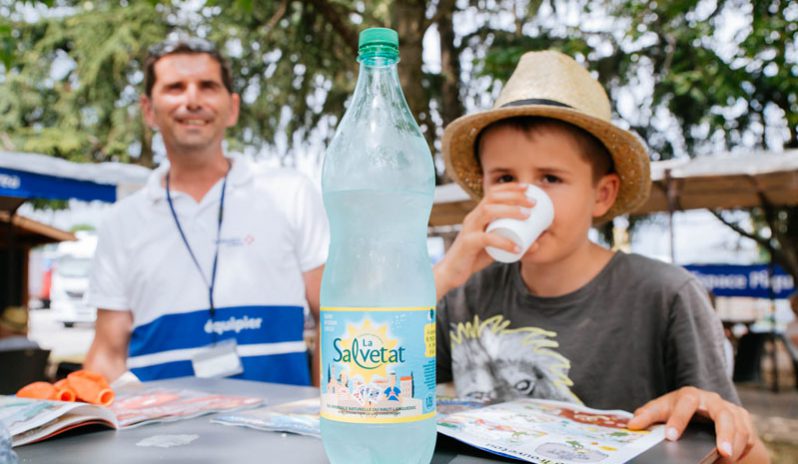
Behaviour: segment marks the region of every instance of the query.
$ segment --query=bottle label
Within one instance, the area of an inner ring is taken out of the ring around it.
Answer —
[[[379,308],[347,307],[321,307],[321,416],[327,419],[355,423],[396,423],[418,421],[433,417],[435,413],[435,306],[421,307]]]

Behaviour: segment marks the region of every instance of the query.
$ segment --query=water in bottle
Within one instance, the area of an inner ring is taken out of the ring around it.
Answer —
[[[397,76],[398,38],[394,30],[378,28],[364,30],[359,37],[359,75],[354,95],[327,151],[322,174],[323,197],[331,228],[331,244],[321,288],[321,392],[322,408],[321,431],[326,452],[332,464],[430,463],[436,437],[435,412],[435,287],[426,245],[426,231],[434,193],[434,169],[430,151],[407,105]]]

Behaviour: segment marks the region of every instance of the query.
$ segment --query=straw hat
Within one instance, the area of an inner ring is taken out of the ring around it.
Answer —
[[[7,306],[0,314],[0,326],[1,326],[14,333],[26,334],[28,327],[28,313],[25,308],[17,306]]]
[[[635,135],[614,125],[611,121],[610,102],[602,86],[581,66],[568,56],[556,51],[538,51],[524,54],[512,75],[504,87],[493,109],[460,117],[446,127],[442,141],[442,149],[448,174],[477,201],[483,196],[482,178],[483,174],[475,154],[475,142],[480,132],[490,124],[499,120],[519,116],[538,116],[561,120],[579,127],[592,134],[606,146],[614,161],[615,170],[621,181],[618,197],[607,213],[594,222],[602,222],[635,209],[647,199],[650,188],[650,163],[645,147]]]

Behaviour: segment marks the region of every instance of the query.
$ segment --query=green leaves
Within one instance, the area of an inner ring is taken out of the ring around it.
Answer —
[[[137,107],[137,84],[141,80],[139,68],[149,45],[163,39],[170,28],[166,21],[164,5],[154,6],[146,2],[135,2],[130,7],[107,1],[100,1],[90,4],[81,3],[68,14],[46,16],[34,23],[15,23],[12,30],[21,39],[16,42],[21,52],[9,62],[5,88],[0,90],[0,107],[5,109],[0,119],[0,130],[7,133],[15,149],[39,152],[79,161],[130,160],[132,147],[142,144],[138,137],[143,133]]]
[[[15,53],[14,40],[12,36],[12,28],[10,24],[0,22],[0,60],[6,70],[10,68],[15,58]]]
[[[246,13],[252,13],[253,9],[253,4],[252,0],[237,0],[236,2],[236,6],[242,11]]]
[[[778,150],[782,145],[798,147],[798,61],[796,42],[797,21],[787,19],[789,9],[798,8],[796,1],[755,2],[750,0],[707,2],[692,0],[657,2],[634,0],[612,0],[600,2],[583,2],[581,16],[586,17],[604,7],[605,14],[614,20],[603,27],[563,27],[563,17],[554,13],[541,13],[523,23],[526,31],[536,30],[535,34],[521,34],[499,31],[479,34],[487,41],[492,36],[490,49],[484,61],[483,73],[499,80],[508,78],[517,57],[526,50],[556,48],[575,56],[585,57],[613,98],[633,94],[638,96],[634,106],[642,111],[616,115],[632,124],[661,158],[686,154],[690,156],[733,149],[745,141],[759,147]],[[790,137],[782,141],[743,134],[760,133],[762,126],[778,127],[786,121]],[[655,136],[663,125],[663,117],[679,122],[666,136]],[[767,107],[778,107],[785,116],[782,121],[763,115]],[[747,102],[751,111],[740,111],[741,102]]]
[[[240,122],[229,134],[234,147],[277,147],[286,161],[308,141],[331,135],[356,81],[355,47],[350,38],[365,26],[394,24],[398,19],[395,0],[311,0],[209,0],[195,6],[150,0],[144,2],[92,1],[59,1],[58,15],[46,15],[31,23],[0,19],[0,61],[7,70],[0,91],[0,129],[17,148],[33,143],[51,153],[94,160],[139,160],[147,165],[151,134],[141,126],[137,100],[146,48],[174,31],[205,36],[230,53],[236,87],[244,100]],[[403,21],[418,21],[406,30],[422,36],[443,7],[458,20],[474,22],[473,30],[445,47],[464,63],[453,99],[481,107],[487,99],[484,93],[509,77],[519,57],[528,50],[554,48],[568,53],[595,70],[615,102],[623,94],[635,94],[631,113],[616,113],[645,138],[661,158],[731,148],[745,140],[768,144],[762,137],[743,137],[760,127],[784,124],[763,114],[779,108],[788,128],[787,146],[798,146],[798,65],[795,58],[796,22],[787,17],[797,1],[755,2],[751,0],[706,2],[691,0],[656,2],[636,0],[577,1],[566,4],[532,1],[527,4],[499,0],[489,5],[482,2],[425,2],[426,18],[406,16]],[[431,101],[432,112],[441,107],[443,74],[426,70],[409,74],[419,81],[413,91]],[[36,138],[55,136],[48,128],[87,134],[74,143],[50,143]],[[735,15],[749,21],[728,34],[725,21]],[[425,122],[440,135],[440,118],[433,113]],[[662,116],[677,122],[662,135]]]

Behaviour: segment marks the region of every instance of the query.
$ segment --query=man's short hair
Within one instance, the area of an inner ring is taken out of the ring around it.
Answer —
[[[179,54],[207,54],[219,64],[221,69],[221,78],[224,86],[228,91],[233,94],[232,75],[229,63],[221,54],[213,43],[204,39],[188,37],[184,37],[176,39],[169,39],[152,46],[148,51],[148,55],[144,63],[144,78],[145,94],[151,98],[152,91],[156,78],[154,67],[157,61],[165,56]]]
[[[567,122],[552,118],[536,116],[516,116],[496,121],[484,128],[477,137],[475,144],[475,154],[478,162],[481,167],[480,154],[483,135],[490,130],[498,128],[511,128],[531,136],[536,133],[554,130],[561,130],[569,135],[579,146],[583,159],[591,165],[593,183],[598,182],[603,176],[615,172],[613,159],[604,144],[588,131]]]

